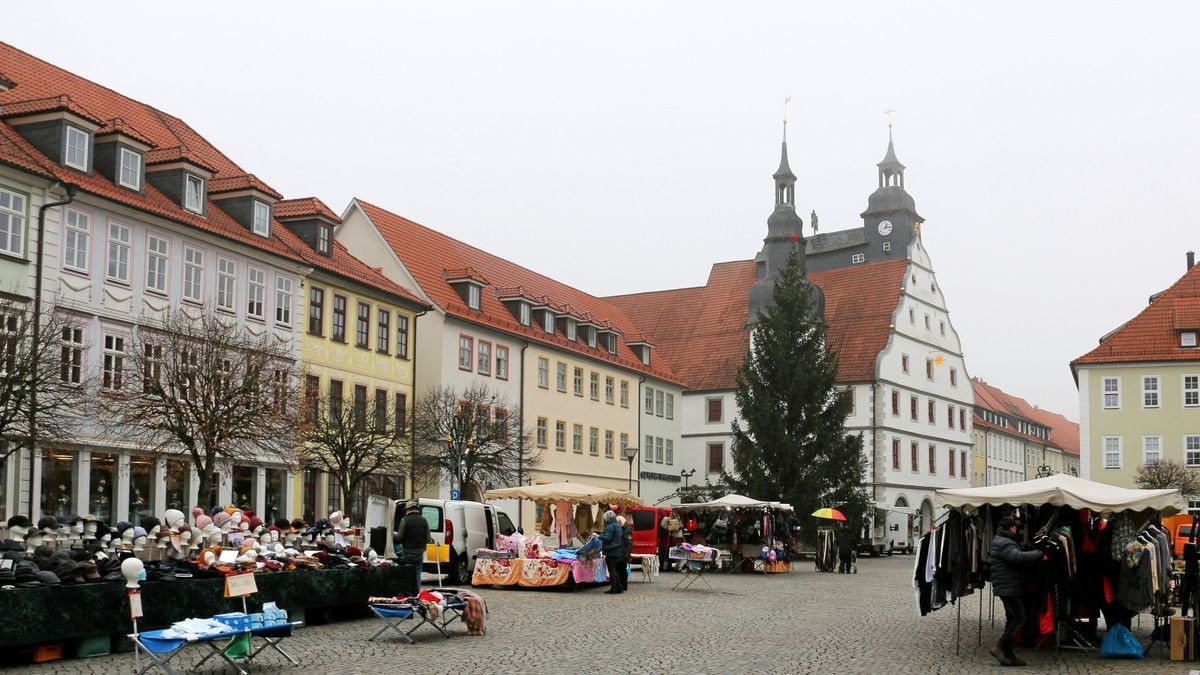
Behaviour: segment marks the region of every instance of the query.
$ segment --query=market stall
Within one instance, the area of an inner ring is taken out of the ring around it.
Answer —
[[[498,550],[479,549],[472,580],[473,585],[544,587],[608,582],[605,566],[598,539],[592,533],[600,521],[599,512],[592,512],[595,506],[633,506],[642,504],[637,497],[625,491],[567,482],[490,490],[485,493],[485,499],[525,499],[535,502],[541,509],[542,532],[551,542],[546,542],[539,536],[526,537],[520,533],[507,537],[498,536]]]
[[[790,562],[795,551],[793,537],[795,520],[792,506],[778,502],[759,500],[732,493],[708,502],[673,505],[672,510],[684,524],[685,540],[690,544],[699,544],[722,550],[720,560],[728,564],[730,570],[741,569],[772,573],[790,571]]]
[[[1172,573],[1169,548],[1160,518],[1187,509],[1179,490],[1140,490],[1121,488],[1057,473],[1049,477],[999,486],[938,490],[935,502],[948,511],[918,542],[913,581],[921,616],[955,603],[961,622],[962,598],[980,590],[978,640],[982,640],[983,590],[988,581],[989,546],[1001,517],[1015,517],[1021,522],[1020,542],[1044,552],[1045,560],[1035,581],[1027,586],[1025,601],[1028,618],[1021,635],[1026,645],[1094,649],[1097,618],[1103,613],[1107,627],[1120,623],[1128,627],[1132,617],[1148,610],[1154,619],[1156,639],[1164,635]],[[1145,595],[1127,592],[1143,572],[1149,577]]]

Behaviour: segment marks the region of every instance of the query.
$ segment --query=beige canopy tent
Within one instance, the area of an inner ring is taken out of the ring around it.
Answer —
[[[642,504],[641,500],[627,491],[598,487],[580,483],[561,482],[545,484],[487,490],[483,496],[487,499],[525,499],[535,501],[565,501],[575,504],[613,504],[627,506],[637,506]]]
[[[742,495],[730,493],[720,498],[706,502],[698,503],[681,504],[675,507],[688,510],[708,510],[732,508],[761,508],[771,506],[771,502],[756,500]],[[776,505],[781,508],[784,505]]]
[[[1139,511],[1149,509],[1168,515],[1186,511],[1187,505],[1178,489],[1128,489],[1087,480],[1064,474],[1055,474],[1048,477],[1003,485],[974,488],[937,490],[936,506],[959,508],[976,508],[981,506],[1026,505],[1039,506],[1045,504],[1091,510],[1097,512]]]

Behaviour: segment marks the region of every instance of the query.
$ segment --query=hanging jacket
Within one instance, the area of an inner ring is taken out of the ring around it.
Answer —
[[[1021,551],[1014,535],[1006,531],[998,530],[991,544],[991,579],[995,595],[1002,597],[1020,596],[1023,592],[1021,580],[1020,567],[1039,561],[1043,555],[1041,551]]]

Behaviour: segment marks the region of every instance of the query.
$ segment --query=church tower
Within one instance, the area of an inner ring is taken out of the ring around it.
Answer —
[[[878,188],[868,197],[868,208],[860,215],[864,220],[867,248],[865,252],[867,261],[877,261],[905,257],[908,247],[923,219],[916,213],[914,200],[905,190],[904,173],[905,167],[896,157],[892,135],[892,129],[889,123],[889,141],[885,157],[878,164]]]
[[[762,249],[755,258],[757,279],[751,288],[749,296],[749,322],[753,324],[772,302],[773,289],[776,277],[786,264],[789,253],[795,250],[799,251],[800,257],[799,263],[801,275],[805,274],[805,239],[803,235],[803,222],[796,212],[795,203],[795,185],[796,177],[789,166],[785,123],[785,135],[782,144],[780,166],[773,175],[775,199],[774,211],[767,220],[768,232]],[[814,287],[814,303],[822,318],[824,308],[823,295],[819,288]]]

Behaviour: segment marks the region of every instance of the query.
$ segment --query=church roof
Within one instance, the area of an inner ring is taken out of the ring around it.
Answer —
[[[889,141],[887,150],[884,159],[876,165],[881,168],[894,168],[903,169],[906,167],[897,159],[894,149],[894,145],[889,130]]]
[[[749,316],[748,294],[756,279],[754,260],[715,263],[705,286],[610,297],[606,298],[651,336],[689,390],[732,390],[736,385],[736,373],[749,351],[749,333],[746,327]],[[908,263],[903,259],[810,273],[808,279],[819,286],[825,294],[829,346],[838,356],[838,380],[844,383],[874,379],[877,356],[887,343]]]
[[[782,142],[781,159],[779,167],[772,177],[776,179],[786,178],[794,181],[796,177],[790,168],[788,160],[787,145],[786,141]]]
[[[1102,339],[1098,346],[1071,362],[1072,368],[1083,365],[1173,361],[1200,361],[1200,350],[1181,346],[1180,331],[1200,331],[1200,264],[1192,267],[1168,289],[1154,298],[1151,303],[1133,318]]]
[[[862,226],[851,229],[819,233],[808,237],[806,243],[806,255],[819,254],[864,245],[866,241],[866,232]]]

